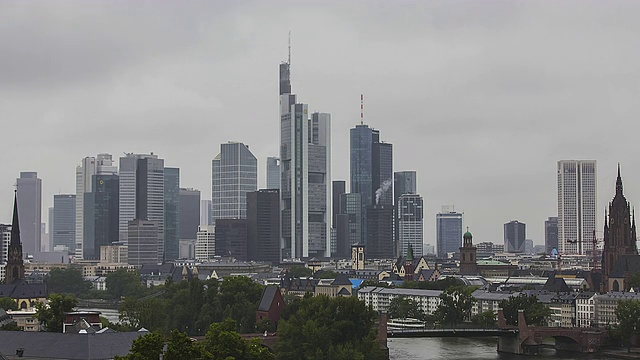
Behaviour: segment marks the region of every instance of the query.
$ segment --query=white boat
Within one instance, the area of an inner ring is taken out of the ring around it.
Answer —
[[[426,324],[425,322],[418,319],[412,318],[401,318],[397,319],[389,319],[387,323],[387,327],[389,330],[398,329],[418,329],[425,328]]]

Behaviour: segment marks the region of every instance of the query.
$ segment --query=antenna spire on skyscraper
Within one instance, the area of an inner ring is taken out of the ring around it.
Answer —
[[[363,112],[363,94],[361,94],[361,125],[365,124],[364,123]]]
[[[289,31],[288,36],[288,64],[291,65],[291,31]]]

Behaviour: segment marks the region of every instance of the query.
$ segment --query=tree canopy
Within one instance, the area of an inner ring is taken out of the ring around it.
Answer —
[[[0,309],[9,310],[17,310],[18,308],[17,302],[13,299],[9,297],[0,297]]]
[[[75,297],[62,294],[50,294],[48,304],[38,303],[36,305],[36,318],[43,324],[46,331],[51,332],[63,332],[62,328],[66,312],[70,312],[75,308],[77,301]]]
[[[493,310],[488,310],[471,317],[471,321],[474,325],[479,326],[485,328],[495,328],[497,323],[496,314]]]
[[[622,340],[626,344],[630,345],[631,337],[640,334],[640,301],[631,299],[619,301],[615,313],[619,323],[614,329],[614,335]]]
[[[547,318],[551,315],[551,310],[544,304],[540,302],[536,296],[532,295],[521,294],[516,297],[511,297],[507,300],[500,301],[500,306],[503,310],[506,322],[509,325],[517,325],[518,314],[518,310],[522,309],[524,312],[525,319],[528,325],[533,325],[542,326],[546,325]]]
[[[471,287],[450,287],[441,293],[440,298],[440,303],[434,314],[436,319],[442,324],[450,325],[454,327],[463,322],[470,319],[471,315],[471,310],[476,300],[471,294],[475,289]]]
[[[49,291],[56,293],[60,293],[78,295],[87,292],[91,287],[91,283],[83,279],[82,269],[75,267],[68,267],[66,268],[53,268],[45,278],[44,281],[46,284]]]
[[[396,297],[390,301],[388,312],[390,318],[407,318],[424,319],[424,314],[418,303],[414,300],[402,297]]]
[[[300,277],[309,277],[313,275],[312,270],[302,265],[294,265],[289,268],[288,271],[291,276],[295,278]]]
[[[383,359],[384,355],[381,350],[377,341],[376,313],[355,297],[345,297],[331,298],[324,296],[302,298],[298,310],[286,320],[281,319],[278,325],[278,332],[279,338],[276,348],[277,359],[283,359]]]

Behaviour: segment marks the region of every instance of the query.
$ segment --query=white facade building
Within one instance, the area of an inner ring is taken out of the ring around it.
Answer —
[[[560,160],[557,164],[558,208],[558,250],[562,255],[569,254],[578,254],[585,255],[591,252],[593,232],[596,228],[597,190],[597,168],[595,160]]]
[[[76,168],[76,206],[75,210],[76,214],[75,230],[75,256],[81,258],[83,254],[84,216],[84,193],[92,192],[92,179],[93,175],[113,175],[117,174],[117,167],[113,165],[112,155],[104,153],[96,155],[98,157],[85,157]]]
[[[594,320],[595,314],[595,301],[596,293],[592,292],[580,292],[576,298],[576,326],[581,327],[591,327],[595,326]]]
[[[417,194],[403,194],[398,199],[396,212],[397,216],[398,229],[397,244],[398,256],[403,256],[407,254],[409,243],[412,247],[414,256],[418,258],[426,254],[423,243],[424,235],[423,206],[423,198]]]
[[[207,261],[215,257],[215,226],[201,226],[197,233],[197,238],[195,248],[195,259],[199,261]]]

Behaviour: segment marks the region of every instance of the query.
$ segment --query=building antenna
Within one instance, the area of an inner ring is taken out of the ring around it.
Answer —
[[[360,124],[362,125],[364,124],[363,111],[364,107],[363,94],[361,94],[361,120]]]
[[[288,36],[288,64],[291,65],[291,31],[289,31]]]

